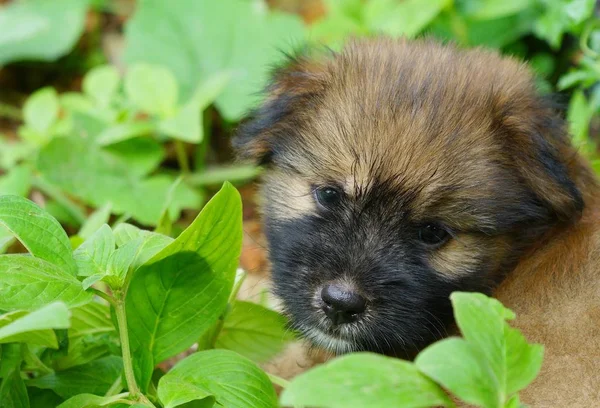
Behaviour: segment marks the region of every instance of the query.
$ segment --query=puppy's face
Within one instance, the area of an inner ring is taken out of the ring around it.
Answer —
[[[428,42],[409,43],[378,40],[350,45],[343,53],[324,59],[295,61],[276,75],[269,99],[250,122],[243,125],[235,143],[241,154],[271,167],[263,183],[265,230],[269,243],[275,293],[281,298],[293,325],[314,343],[337,353],[362,350],[409,356],[444,335],[453,318],[448,296],[454,290],[491,292],[534,240],[553,227],[576,218],[583,205],[567,155],[572,155],[560,122],[536,97],[527,71],[517,63],[480,51],[460,51]]]

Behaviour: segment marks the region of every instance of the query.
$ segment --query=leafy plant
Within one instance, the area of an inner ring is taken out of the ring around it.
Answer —
[[[260,362],[270,358],[291,338],[285,331],[285,322],[281,316],[260,306],[234,300],[244,274],[236,274],[241,244],[241,199],[231,184],[226,184],[205,207],[193,223],[175,239],[124,223],[112,228],[105,223],[90,235],[91,227],[106,219],[100,212],[79,233],[88,238],[74,250],[65,232],[56,220],[29,200],[18,196],[0,196],[0,223],[19,239],[30,254],[0,255],[0,309],[6,312],[0,318],[0,395],[2,404],[17,407],[41,406],[38,401],[52,400],[61,407],[84,407],[139,403],[151,407],[157,404],[172,407],[199,400],[207,407],[215,403],[231,407],[276,406],[276,395],[268,376],[242,353]],[[182,361],[163,378],[154,370],[157,364],[184,351],[200,340],[199,351]],[[265,327],[260,332],[251,327]]]
[[[455,292],[451,296],[455,317],[464,338],[451,337],[433,344],[420,353],[413,364],[408,362],[369,353],[357,353],[339,358],[298,376],[286,388],[281,398],[283,405],[304,405],[331,408],[353,406],[368,407],[391,406],[413,407],[456,406],[444,390],[448,391],[465,402],[487,408],[520,407],[518,392],[527,386],[537,375],[541,367],[543,352],[543,346],[528,344],[520,332],[510,327],[506,321],[515,317],[513,312],[503,307],[500,302],[482,294]]]

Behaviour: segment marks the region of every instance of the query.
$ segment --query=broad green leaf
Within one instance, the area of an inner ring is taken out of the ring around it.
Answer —
[[[0,254],[2,254],[7,251],[10,246],[14,243],[15,239],[12,233],[4,227],[0,226]]]
[[[239,194],[230,184],[226,184],[205,207],[191,225],[175,240],[159,252],[133,275],[126,298],[126,303],[131,345],[138,380],[142,388],[146,389],[155,364],[188,348],[207,330],[214,324],[226,306],[232,287],[241,247],[242,230],[241,201]]]
[[[435,343],[424,350],[416,357],[415,364],[418,369],[441,385],[466,402],[489,408],[501,408],[503,399],[501,385],[494,381],[494,376],[490,372],[484,357],[480,354],[463,339],[455,338],[450,338]]]
[[[233,352],[225,350],[209,350],[195,353],[181,361],[159,381],[158,390],[159,398],[166,408],[173,408],[192,401],[202,400],[212,396],[215,400],[217,405],[230,408],[263,408],[277,407],[277,398],[273,387],[267,375],[249,360]]]
[[[49,390],[43,390],[35,388],[28,388],[28,394],[31,407],[50,408],[56,407],[62,403],[63,399],[53,392]]]
[[[465,14],[472,18],[483,20],[488,20],[495,19],[519,13],[533,6],[535,0],[478,0],[466,2],[467,6],[467,10],[464,10]]]
[[[270,10],[262,1],[256,2],[234,0],[208,1],[184,0],[167,4],[160,0],[141,0],[137,6],[136,13],[126,26],[126,41],[125,60],[130,63],[144,62],[168,67],[181,85],[182,101],[188,101],[198,85],[223,72],[232,72],[232,79],[216,101],[217,107],[227,120],[239,120],[258,101],[257,93],[267,84],[270,66],[282,61],[283,56],[280,50],[294,48],[302,44],[304,33],[303,25],[299,17]],[[185,47],[181,47],[181,38],[194,38]]]
[[[430,0],[425,8],[421,0],[405,0],[401,2],[393,0],[372,0],[365,5],[365,18],[368,26],[374,32],[379,32],[394,36],[399,36],[403,35],[410,38],[415,36],[423,30],[440,12],[444,8],[451,3],[451,0]]]
[[[3,408],[29,408],[30,406],[26,387],[24,382],[21,377],[19,369],[14,369],[8,376],[3,379],[0,385],[0,406]]]
[[[9,376],[12,371],[16,368],[20,367],[23,359],[22,356],[22,349],[24,345],[17,343],[13,343],[9,344],[0,344],[0,379]]]
[[[118,90],[120,83],[120,76],[118,70],[113,66],[105,65],[103,66],[95,67],[84,76],[82,84],[82,88],[85,94],[94,99],[99,106],[106,107],[110,104]]]
[[[68,333],[70,339],[81,336],[93,334],[115,332],[115,328],[110,317],[110,310],[109,306],[96,302],[90,302],[88,304],[71,309],[71,326]]]
[[[253,179],[261,173],[261,168],[251,165],[234,165],[232,166],[225,166],[205,169],[198,173],[193,173],[186,177],[186,181],[190,184],[196,186],[201,186],[221,184],[225,181],[228,181],[232,183],[241,182]]]
[[[113,405],[117,402],[126,398],[128,394],[124,393],[108,397],[91,394],[80,394],[68,399],[68,400],[57,406],[57,408],[93,408],[105,406]]]
[[[98,209],[88,217],[86,221],[79,230],[78,235],[85,240],[89,238],[103,226],[103,225],[108,223],[111,214],[112,204],[108,203]]]
[[[55,88],[44,88],[37,91],[28,98],[23,107],[23,114],[25,125],[37,134],[38,139],[36,142],[43,142],[48,139],[49,135],[50,129],[58,119],[59,105],[57,94]]]
[[[151,123],[143,121],[137,122],[129,122],[112,125],[106,128],[97,138],[96,143],[101,146],[106,146],[125,141],[131,139],[150,134],[154,131],[155,126]]]
[[[278,313],[257,304],[241,301],[236,301],[231,311],[227,316],[222,329],[215,343],[215,348],[220,348],[232,350],[256,362],[264,362],[275,356],[282,350],[286,343],[294,339],[294,334],[286,329],[286,319]]]
[[[586,98],[582,90],[578,90],[573,93],[570,101],[567,116],[569,126],[569,130],[572,137],[573,144],[585,152],[590,152],[595,150],[589,137],[589,130],[590,122],[595,112],[590,107]]]
[[[141,110],[147,113],[159,115],[163,116],[171,114],[174,110],[178,101],[178,86],[175,78],[169,70],[159,64],[155,65],[140,63],[132,66],[125,75],[124,84],[125,91],[129,99]]]
[[[30,0],[26,2],[13,2],[0,9],[0,58],[0,66],[13,61],[24,60],[38,60],[51,61],[66,54],[74,45],[83,30],[88,0]]]
[[[506,347],[507,380],[506,389],[507,394],[510,395],[523,389],[533,381],[538,375],[542,365],[544,350],[544,346],[537,344],[528,344],[526,340],[518,330],[507,326],[505,329]]]
[[[294,378],[281,396],[280,403],[285,406],[312,406],[324,408],[343,408],[354,406],[363,408],[378,407],[428,407],[435,406],[454,407],[453,403],[439,386],[418,371],[414,365],[404,361],[370,353],[356,353],[338,358],[312,369]]]
[[[31,188],[31,180],[32,176],[31,171],[28,167],[20,165],[13,168],[6,174],[0,177],[0,195],[16,195],[24,197],[28,195]]]
[[[61,225],[51,216],[31,201],[17,196],[0,196],[0,223],[14,234],[23,244],[32,255],[59,267],[63,271],[74,276],[77,272],[77,268],[71,252],[71,248],[69,240]]]
[[[124,245],[128,242],[134,240],[138,238],[143,238],[148,232],[137,227],[131,224],[125,223],[121,223],[114,228],[114,234],[116,241],[117,247],[120,247]]]
[[[84,292],[79,281],[72,275],[52,264],[40,259],[24,255],[2,255],[0,259],[0,310],[34,310],[56,301],[62,301],[71,307],[81,305],[90,301],[92,297],[91,293]]]
[[[97,274],[103,275],[109,272],[109,261],[115,250],[115,238],[109,226],[105,224],[94,233],[82,244],[76,249],[73,255],[78,267],[78,276],[89,276]]]
[[[67,192],[91,205],[98,207],[108,202],[113,203],[113,213],[117,214],[130,213],[139,222],[146,225],[155,225],[159,218],[164,200],[175,177],[165,174],[148,175],[155,170],[164,157],[164,148],[157,142],[148,138],[137,138],[106,147],[100,147],[94,142],[104,126],[103,122],[81,114],[74,115],[77,130],[73,135],[55,139],[40,151],[37,164],[39,170],[47,180]],[[171,209],[176,215],[182,208],[193,208],[199,205],[200,195],[183,183],[178,187]]]
[[[28,381],[26,385],[46,389],[50,389],[59,395],[64,398],[70,398],[78,394],[88,393],[99,395],[104,395],[115,381],[122,374],[123,366],[121,357],[113,356],[109,356],[104,358],[93,361],[87,364],[70,368],[66,370],[45,375]]]
[[[62,329],[70,327],[69,317],[70,313],[66,305],[60,302],[50,304],[32,312],[17,311],[8,313],[0,316],[0,343],[19,342],[34,344],[58,349],[58,345],[55,333],[52,329]]]
[[[18,142],[3,140],[1,133],[0,136],[0,168],[7,170],[11,169],[17,165],[17,163],[29,157],[35,149],[35,147],[24,142]]]
[[[183,179],[182,175],[175,180],[168,193],[162,211],[157,227],[155,228],[155,232],[166,235],[166,236],[170,236],[172,232],[172,222],[169,209],[175,193],[179,185]]]
[[[561,45],[564,34],[576,28],[576,26],[592,16],[594,10],[595,0],[545,0],[545,13],[537,19],[534,27],[534,31],[537,36],[547,41],[554,49],[558,49]]]

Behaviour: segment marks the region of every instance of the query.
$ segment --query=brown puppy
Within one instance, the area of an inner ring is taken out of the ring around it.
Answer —
[[[336,353],[366,350],[409,358],[430,343],[452,332],[452,312],[448,297],[454,290],[479,291],[494,295],[518,314],[516,324],[530,341],[546,345],[545,363],[540,377],[523,395],[523,400],[535,407],[588,407],[600,405],[600,188],[585,160],[572,148],[562,120],[536,93],[531,75],[524,65],[485,50],[462,50],[432,42],[376,39],[351,43],[339,54],[295,60],[275,74],[266,103],[240,129],[235,144],[241,156],[270,167],[263,184],[265,231],[269,245],[274,290],[295,328],[314,344]]]

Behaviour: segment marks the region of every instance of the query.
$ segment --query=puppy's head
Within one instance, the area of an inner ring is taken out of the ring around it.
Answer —
[[[579,217],[584,203],[577,184],[582,170],[579,159],[568,143],[561,120],[536,96],[530,74],[521,64],[481,50],[464,51],[427,41],[407,42],[381,39],[352,43],[341,54],[295,60],[276,73],[266,102],[240,130],[234,143],[241,156],[270,167],[262,187],[265,228],[269,243],[275,293],[281,298],[294,326],[316,344],[337,352],[364,350],[409,356],[444,334],[453,317],[448,295],[455,290],[490,292],[514,266],[522,252],[549,230]]]

